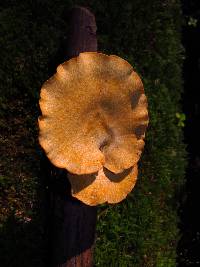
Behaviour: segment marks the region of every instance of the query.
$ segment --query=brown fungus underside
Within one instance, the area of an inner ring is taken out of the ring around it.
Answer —
[[[96,205],[103,202],[116,203],[123,199],[131,190],[135,184],[136,176],[137,163],[140,157],[144,144],[143,140],[148,122],[147,102],[141,80],[130,64],[126,61],[116,56],[108,56],[101,53],[93,52],[86,52],[58,66],[56,74],[44,83],[41,90],[40,107],[43,115],[39,118],[40,135],[39,140],[41,145],[52,163],[57,167],[64,168],[70,172],[69,179],[71,183],[73,195],[89,205]],[[122,180],[118,181],[118,176],[131,168],[134,170],[127,174]],[[112,173],[112,177],[116,175],[116,181],[108,179],[111,175],[107,173]],[[94,194],[90,192],[97,192],[96,187],[105,194],[99,193]],[[100,182],[101,179],[107,182]],[[113,190],[112,194],[109,190]],[[78,185],[81,190],[78,190]]]
[[[136,182],[138,171],[137,165],[125,170],[119,174],[114,174],[104,168],[100,169],[98,173],[85,175],[79,175],[69,174],[68,177],[72,186],[72,195],[86,204],[92,206],[104,203],[106,202],[111,203],[117,203],[123,200],[127,195],[133,188]]]

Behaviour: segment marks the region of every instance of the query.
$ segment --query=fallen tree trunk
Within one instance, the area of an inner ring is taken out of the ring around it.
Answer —
[[[51,180],[49,188],[50,195],[49,216],[49,223],[50,246],[49,265],[53,267],[93,267],[93,250],[95,235],[97,208],[85,205],[85,204],[72,197],[70,191],[70,185],[67,179],[67,172],[64,170],[59,170],[48,163],[47,179]],[[94,15],[87,9],[82,7],[76,7],[71,10],[69,17],[69,24],[70,28],[66,48],[66,59],[77,56],[82,52],[91,51],[97,51],[96,24]]]

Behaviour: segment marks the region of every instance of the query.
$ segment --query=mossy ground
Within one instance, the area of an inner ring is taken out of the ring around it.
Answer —
[[[96,16],[98,31],[99,50],[108,54],[116,54],[128,60],[142,77],[149,105],[150,122],[146,137],[146,144],[140,165],[140,173],[136,187],[126,200],[116,205],[102,205],[99,209],[95,255],[96,266],[129,267],[176,267],[176,248],[179,237],[177,209],[179,205],[179,195],[183,185],[186,160],[185,149],[182,132],[176,113],[181,113],[180,103],[181,99],[182,81],[181,73],[182,69],[183,51],[181,44],[181,9],[179,1],[165,0],[105,1],[50,1],[13,1],[4,2],[0,15],[1,27],[0,41],[3,45],[0,55],[1,65],[0,70],[1,90],[0,105],[1,109],[0,118],[1,165],[0,182],[3,189],[1,193],[1,229],[3,245],[0,262],[7,267],[24,266],[43,267],[46,254],[45,233],[43,227],[45,205],[42,200],[45,189],[39,178],[39,163],[41,155],[37,139],[37,117],[39,113],[38,101],[39,91],[42,84],[55,69],[54,62],[62,58],[58,48],[67,40],[66,30],[67,26],[63,16],[69,8],[75,4],[89,6]]]

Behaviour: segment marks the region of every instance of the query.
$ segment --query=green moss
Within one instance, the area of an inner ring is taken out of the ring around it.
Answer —
[[[126,200],[116,205],[102,205],[99,209],[95,255],[96,266],[126,267],[149,267],[176,266],[176,248],[179,237],[177,212],[178,206],[178,195],[184,182],[185,158],[185,148],[183,142],[182,129],[179,124],[176,114],[181,114],[180,102],[181,98],[182,80],[181,76],[183,52],[180,38],[181,16],[181,9],[179,1],[142,0],[128,1],[115,0],[105,1],[50,1],[20,1],[16,4],[9,0],[0,14],[2,25],[0,35],[0,41],[3,45],[0,56],[1,65],[0,70],[1,97],[0,102],[1,111],[0,116],[1,133],[0,140],[3,150],[1,162],[2,170],[0,181],[4,189],[1,198],[2,209],[1,214],[1,226],[4,239],[4,250],[1,261],[6,266],[10,266],[10,250],[15,256],[15,266],[44,266],[41,253],[45,254],[42,238],[43,232],[40,215],[38,212],[41,183],[38,176],[40,153],[37,144],[37,137],[38,95],[41,85],[49,76],[52,71],[47,68],[57,55],[60,44],[63,39],[67,40],[66,31],[67,26],[63,18],[63,12],[75,4],[82,4],[90,7],[95,12],[98,28],[98,36],[99,50],[109,54],[116,54],[128,60],[140,74],[144,83],[149,105],[150,122],[146,137],[146,144],[140,165],[140,173],[136,187]],[[25,240],[21,249],[25,251],[24,265],[22,264],[17,246],[12,244],[11,239],[22,233],[28,229],[27,238],[31,241],[32,254],[39,255],[32,260],[26,245],[29,240]],[[32,218],[28,225],[25,218]]]

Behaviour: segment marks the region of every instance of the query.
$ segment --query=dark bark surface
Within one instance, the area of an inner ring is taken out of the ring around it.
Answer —
[[[67,57],[69,58],[80,55],[78,54],[82,52],[87,52],[97,51],[97,42],[96,31],[97,29],[94,15],[87,9],[82,7],[76,7],[71,10],[69,18],[70,29],[69,32],[69,37],[67,43]]]
[[[70,185],[67,179],[67,171],[54,167],[46,158],[42,165],[45,178],[48,182],[49,189],[48,192],[48,215],[47,224],[49,239],[49,250],[47,266],[58,267],[89,267],[93,266],[93,247],[95,236],[95,232],[97,208],[86,205],[71,196],[70,189]],[[66,48],[66,58],[68,59],[75,56],[78,56],[80,52],[93,51],[97,51],[96,24],[94,15],[88,10],[82,7],[76,7],[71,10],[68,20],[70,28]]]

